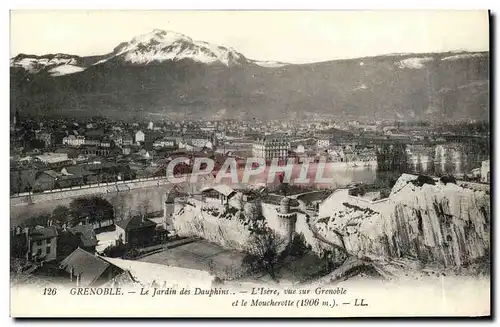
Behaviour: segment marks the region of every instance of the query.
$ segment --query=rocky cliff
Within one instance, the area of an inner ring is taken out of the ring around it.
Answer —
[[[488,191],[470,187],[466,188],[452,183],[442,183],[431,178],[422,180],[416,176],[403,174],[396,183],[389,197],[382,205],[379,203],[371,209],[369,201],[366,205],[361,206],[339,194],[340,203],[333,207],[328,216],[318,217],[312,223],[318,234],[345,248],[350,254],[375,258],[406,258],[415,259],[424,263],[455,267],[465,265],[477,259],[488,255],[490,240],[490,196]]]

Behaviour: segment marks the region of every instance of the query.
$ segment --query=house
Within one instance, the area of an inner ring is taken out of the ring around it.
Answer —
[[[63,168],[60,173],[61,173],[62,177],[72,177],[72,178],[77,184],[81,184],[94,183],[98,181],[98,175],[94,172],[89,171],[82,166],[80,165],[75,165],[73,166],[68,166]]]
[[[73,147],[79,147],[85,143],[85,138],[84,136],[80,136],[71,135],[64,137],[62,140],[63,145],[67,145]]]
[[[131,218],[117,222],[115,223],[116,227],[116,231],[119,236],[124,244],[130,243],[134,245],[146,245],[152,242],[155,235],[156,223],[144,217],[136,216]]]
[[[228,186],[223,184],[201,188],[201,192],[203,201],[210,202],[215,202],[219,203],[223,205],[228,204],[232,197],[234,197],[237,193],[235,190]]]
[[[130,147],[123,147],[122,150],[122,154],[124,155],[128,155],[132,152],[131,151]]]
[[[100,139],[96,138],[85,138],[83,145],[90,146],[99,146],[101,142]]]
[[[107,148],[111,147],[111,141],[107,139],[103,139],[102,141],[101,139],[100,146],[102,148]]]
[[[58,251],[57,256],[60,258],[65,258],[78,248],[80,248],[90,253],[95,253],[98,242],[93,227],[90,225],[79,225],[72,228],[66,228],[66,225],[63,225],[63,230],[59,232],[58,237]]]
[[[135,141],[136,143],[140,142],[144,142],[145,140],[145,136],[144,132],[143,132],[140,130],[135,133]]]
[[[205,137],[195,137],[197,138],[192,138],[190,143],[194,146],[197,147],[203,147],[207,146],[208,147],[212,147],[212,144],[209,138]]]
[[[77,287],[94,287],[102,285],[106,283],[125,272],[122,268],[120,268],[101,257],[92,254],[80,248],[77,248],[59,264],[59,268],[70,274],[71,281],[75,282]]]
[[[36,131],[35,134],[35,138],[40,141],[44,143],[46,148],[50,147],[52,145],[53,141],[52,134],[45,132],[40,131]]]
[[[67,163],[72,161],[68,158],[68,153],[44,153],[46,154],[39,155],[33,158],[33,161],[42,163],[46,165],[54,166],[67,164]]]
[[[162,138],[155,140],[153,143],[153,147],[156,148],[166,148],[166,147],[170,148],[174,148],[176,144],[175,145],[175,140],[166,138]]]
[[[96,146],[89,146],[91,147],[87,147],[82,150],[83,154],[88,155],[99,156],[103,156],[105,157],[110,155],[111,151],[109,148],[103,148]]]
[[[50,225],[46,227],[41,226],[37,226],[29,230],[28,235],[28,257],[35,260],[52,261],[57,258],[57,238],[58,234],[55,226]]]
[[[319,139],[317,140],[317,144],[316,144],[318,148],[326,148],[330,146],[330,139],[326,138],[327,139]]]
[[[123,137],[120,135],[114,135],[111,137],[111,141],[113,141],[116,146],[121,146],[123,143]]]
[[[58,181],[61,176],[61,174],[53,170],[47,170],[41,172],[37,175],[32,187],[33,192],[40,192],[53,189],[58,188]]]
[[[133,138],[131,136],[127,135],[125,136],[123,136],[122,141],[122,145],[125,146],[129,146],[133,145]]]
[[[343,162],[345,161],[345,157],[344,148],[343,150],[342,146],[332,146],[328,151],[328,152],[330,156],[330,160],[333,162]]]

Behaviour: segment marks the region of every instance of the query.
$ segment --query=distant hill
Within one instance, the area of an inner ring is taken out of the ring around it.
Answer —
[[[11,59],[11,110],[38,115],[64,114],[81,116],[100,115],[123,118],[147,115],[162,118],[209,118],[222,116],[228,118],[299,118],[308,114],[326,114],[339,117],[375,119],[423,119],[430,120],[489,119],[489,52],[459,52],[416,54],[398,54],[297,65],[278,62],[265,62],[249,59],[235,50],[192,39],[179,33],[155,30],[118,45],[110,54],[91,57],[81,57],[64,54],[37,56],[21,54]]]

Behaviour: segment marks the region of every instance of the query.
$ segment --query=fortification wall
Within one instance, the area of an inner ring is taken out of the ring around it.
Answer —
[[[109,183],[110,184],[93,185],[81,187],[34,194],[30,196],[19,196],[10,198],[10,219],[12,225],[16,225],[31,216],[43,213],[50,213],[59,205],[67,206],[76,198],[92,196],[99,196],[104,198],[111,202],[115,209],[115,216],[119,218],[131,214],[136,214],[140,204],[147,204],[149,213],[163,210],[163,196],[174,186],[166,179],[145,179],[131,182]]]

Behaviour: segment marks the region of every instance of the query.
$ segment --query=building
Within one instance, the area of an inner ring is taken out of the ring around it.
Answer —
[[[67,145],[73,147],[79,147],[85,144],[85,138],[84,136],[80,136],[70,135],[65,137],[64,137],[62,141],[63,145]]]
[[[114,135],[111,137],[111,141],[117,146],[121,146],[123,143],[123,137],[120,135]]]
[[[484,161],[483,160],[481,167],[481,182],[488,183],[490,183],[490,161],[489,159]]]
[[[301,154],[305,153],[306,150],[305,149],[304,145],[300,144],[298,145],[297,146],[297,147],[295,151],[297,154]]]
[[[49,226],[45,227],[41,226],[37,226],[34,228],[29,230],[28,239],[28,254],[31,259],[36,260],[47,261],[52,261],[57,259],[57,236],[58,234],[55,226],[50,226],[51,222],[49,220]]]
[[[165,138],[161,138],[154,141],[153,146],[155,148],[174,148],[176,147],[175,140]]]
[[[127,135],[125,136],[123,136],[122,141],[122,145],[125,146],[129,146],[133,145],[133,138],[131,136]]]
[[[134,245],[138,245],[140,246],[150,244],[153,240],[155,235],[156,223],[144,217],[137,216],[131,218],[120,221],[115,223],[116,227],[116,231],[119,236],[124,244],[130,243]]]
[[[278,217],[281,225],[285,231],[285,235],[287,240],[287,244],[290,244],[293,238],[297,217],[297,213],[291,209],[291,199],[285,196],[280,202],[280,206],[277,212]]]
[[[32,188],[33,192],[40,192],[42,191],[54,189],[58,187],[58,181],[61,176],[61,174],[53,170],[47,170],[37,174],[35,181],[33,183]]]
[[[317,144],[316,144],[318,148],[326,148],[330,146],[330,139],[326,138],[322,139],[318,139],[317,141]]]
[[[145,133],[140,130],[135,133],[135,140],[136,144],[138,142],[144,142],[145,140]]]
[[[68,158],[68,153],[44,153],[46,154],[39,155],[33,158],[33,161],[38,162],[40,162],[46,165],[63,165],[68,163],[68,161],[72,161]]]
[[[204,147],[212,147],[211,139],[207,137],[197,137],[189,139],[188,138],[188,143],[194,146],[195,147],[203,148]]]
[[[103,258],[90,253],[80,248],[78,248],[62,261],[59,267],[70,275],[70,280],[75,283],[77,287],[96,287],[106,283],[125,272],[126,271],[109,262]]]
[[[53,142],[52,134],[46,132],[38,131],[35,134],[35,138],[39,141],[43,142],[44,143],[46,148],[47,148],[51,146]]]
[[[105,156],[103,157],[109,156],[111,152],[110,148],[103,148],[96,146],[89,146],[91,147],[87,147],[82,150],[82,153],[86,155],[99,156]]]
[[[284,139],[259,139],[253,144],[252,148],[252,152],[253,156],[259,158],[264,158],[267,162],[267,160],[271,160],[276,158],[282,159],[286,159],[288,156],[288,152],[290,149],[290,142]]]
[[[66,224],[64,224],[61,231],[58,234],[58,247],[57,252],[58,258],[65,258],[78,248],[80,248],[92,254],[96,252],[96,247],[98,243],[95,232],[91,225],[79,225],[72,228],[66,228]]]
[[[228,186],[223,184],[219,184],[214,186],[202,188],[201,190],[202,200],[209,203],[211,202],[223,205],[229,204],[229,202],[237,193],[235,190]]]
[[[149,130],[153,130],[154,129],[154,125],[153,122],[150,121],[147,128]]]
[[[101,142],[99,139],[92,139],[86,138],[83,144],[83,145],[88,146],[99,146]]]

